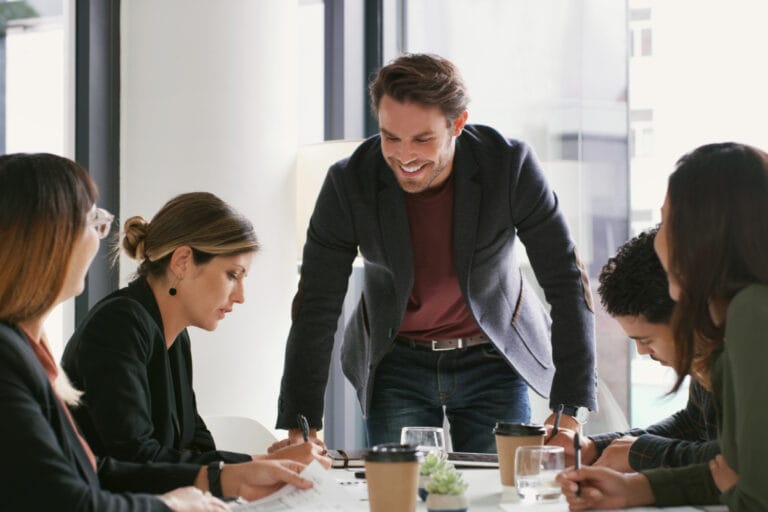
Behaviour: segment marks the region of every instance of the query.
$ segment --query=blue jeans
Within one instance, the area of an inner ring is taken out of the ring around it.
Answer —
[[[370,413],[365,421],[370,445],[399,441],[401,428],[405,426],[443,426],[444,409],[450,425],[450,433],[454,451],[492,453],[496,451],[495,440],[492,430],[498,420],[526,423],[530,421],[530,406],[525,382],[496,350],[491,343],[458,350],[439,352],[395,342],[392,350],[382,361],[376,370]]]

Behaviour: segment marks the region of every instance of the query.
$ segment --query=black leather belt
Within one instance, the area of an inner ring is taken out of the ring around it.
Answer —
[[[476,337],[441,340],[417,340],[401,336],[397,336],[395,339],[396,342],[407,345],[414,348],[436,351],[448,351],[467,348],[490,343],[490,341],[486,336],[482,335]]]

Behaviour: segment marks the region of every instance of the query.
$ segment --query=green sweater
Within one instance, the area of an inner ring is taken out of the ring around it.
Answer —
[[[739,292],[730,303],[727,313],[724,349],[713,361],[711,378],[722,453],[729,465],[740,476],[739,483],[721,495],[713,482],[707,463],[679,468],[651,470],[644,472],[650,482],[658,506],[690,505],[723,503],[733,512],[768,511],[768,440],[765,435],[768,418],[768,367],[768,286],[752,285]]]

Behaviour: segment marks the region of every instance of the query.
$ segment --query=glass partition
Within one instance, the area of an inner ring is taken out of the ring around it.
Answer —
[[[461,70],[472,98],[469,108],[469,121],[492,126],[508,137],[522,139],[531,145],[541,160],[547,177],[558,196],[581,255],[587,265],[595,298],[597,276],[602,266],[628,236],[627,31],[625,3],[601,0],[406,0],[402,2],[404,30],[400,37],[405,51],[437,53],[452,60]],[[624,414],[628,413],[628,344],[618,325],[603,312],[597,311],[598,373],[613,394]],[[396,31],[398,27],[385,27],[385,34]],[[386,62],[396,55],[385,55]]]

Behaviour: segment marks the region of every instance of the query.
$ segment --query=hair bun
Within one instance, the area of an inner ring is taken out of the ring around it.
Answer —
[[[133,216],[126,220],[124,224],[124,235],[122,243],[123,248],[132,259],[141,260],[145,259],[144,243],[147,233],[149,225],[143,217],[139,216]]]

